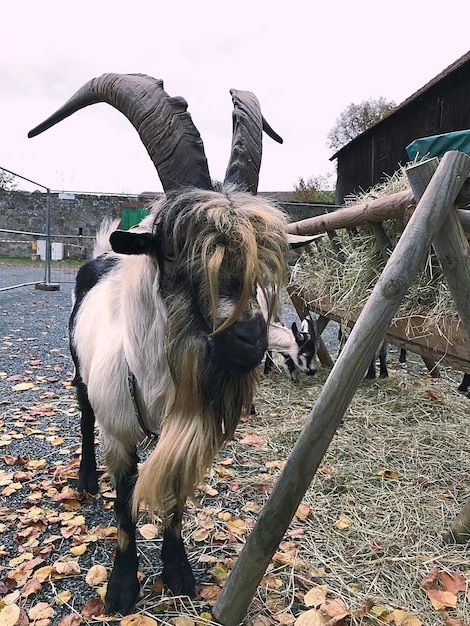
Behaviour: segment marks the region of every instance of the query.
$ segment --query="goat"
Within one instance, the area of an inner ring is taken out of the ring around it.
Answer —
[[[286,274],[288,245],[285,214],[272,204],[256,196],[263,130],[277,141],[283,142],[262,117],[258,99],[250,92],[231,90],[234,105],[232,151],[221,191],[213,189],[201,139],[182,98],[172,98],[163,90],[163,82],[144,75],[105,74],[88,82],[57,111],[27,135],[33,137],[89,104],[105,101],[124,113],[136,128],[155,165],[166,195],[153,205],[150,215],[130,231],[114,230],[109,237],[111,249],[91,260],[78,271],[69,326],[70,348],[75,367],[74,384],[81,413],[82,453],[77,488],[94,494],[98,489],[94,441],[95,416],[99,426],[106,466],[115,483],[118,530],[116,555],[105,598],[105,613],[130,613],[140,592],[135,534],[139,505],[158,512],[165,522],[161,550],[163,583],[175,594],[195,596],[195,580],[184,547],[181,532],[186,499],[193,497],[217,451],[232,436],[243,408],[250,406],[257,377],[256,369],[268,347],[267,325],[256,299],[256,286],[274,293],[273,307]],[[138,449],[150,443],[157,444],[138,472]]]
[[[299,371],[309,375],[314,375],[317,371],[316,367],[317,329],[316,322],[308,316],[301,322],[300,331],[294,321],[290,330],[281,321],[278,309],[274,310],[269,319],[269,307],[268,303],[271,296],[269,292],[265,295],[259,286],[257,292],[257,299],[264,317],[268,324],[268,348],[265,359],[264,374],[268,374],[274,367],[272,352],[279,352],[282,357],[282,365],[292,382],[299,383]]]
[[[386,341],[382,341],[375,353],[374,357],[371,361],[367,371],[365,375],[365,379],[372,380],[376,378],[376,360],[379,359],[379,374],[380,378],[387,378],[388,376],[387,358],[388,354],[388,344]],[[349,335],[350,329],[345,325],[340,325],[338,332],[338,337],[339,347],[338,354],[340,353]]]

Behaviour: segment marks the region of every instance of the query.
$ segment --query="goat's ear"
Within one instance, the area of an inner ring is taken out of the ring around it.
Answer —
[[[291,328],[292,332],[297,343],[303,341],[303,336],[299,331],[295,322],[293,322]]]
[[[308,245],[318,238],[323,237],[323,234],[314,235],[306,236],[292,234],[288,233],[287,238],[290,248],[293,249]]]
[[[114,252],[122,254],[133,255],[148,254],[146,253],[155,252],[155,238],[151,233],[116,230],[110,236],[110,243]]]

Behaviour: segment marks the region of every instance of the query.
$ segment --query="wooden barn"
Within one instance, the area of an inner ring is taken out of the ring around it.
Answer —
[[[330,160],[337,159],[337,173],[336,202],[341,205],[349,194],[368,189],[382,180],[385,175],[391,175],[402,165],[408,161],[405,149],[414,139],[470,128],[470,50],[394,109],[391,113],[357,137],[334,154]]]

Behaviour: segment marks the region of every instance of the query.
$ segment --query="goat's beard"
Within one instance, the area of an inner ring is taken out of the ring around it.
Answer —
[[[192,307],[182,299],[175,298],[168,311],[166,352],[173,382],[173,391],[169,395],[158,444],[140,470],[134,493],[134,514],[141,504],[158,513],[167,521],[175,507],[183,508],[188,497],[194,500],[197,489],[211,465],[218,450],[232,437],[243,410],[248,410],[252,402],[254,387],[258,379],[256,370],[243,374],[231,372],[212,365],[208,345],[207,332],[195,330],[198,326],[191,314]]]

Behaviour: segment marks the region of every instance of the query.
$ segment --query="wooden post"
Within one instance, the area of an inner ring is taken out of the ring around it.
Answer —
[[[355,392],[374,354],[413,278],[423,262],[434,237],[441,227],[466,177],[470,172],[470,158],[462,153],[453,151],[446,153],[390,258],[329,376],[283,470],[248,539],[213,609],[214,617],[225,626],[235,626],[243,620],[255,591],[314,475]]]
[[[457,309],[468,336],[470,337],[470,249],[456,210],[452,205],[444,221],[441,229],[437,232],[432,244],[439,261]],[[407,176],[416,199],[421,198],[425,190],[438,166],[438,159],[434,158],[423,163],[421,167],[412,166],[407,171]]]
[[[456,209],[452,207],[442,226],[433,241],[433,246],[440,263],[460,316],[467,333],[470,338],[470,250],[468,242],[464,234],[461,222],[458,218]],[[468,500],[452,523],[449,531],[443,534],[442,539],[448,543],[464,543],[470,540],[470,500]],[[411,168],[407,173],[410,184],[416,198],[421,196],[437,167],[436,158],[426,162],[426,167],[418,169]]]

